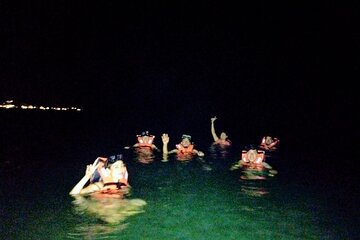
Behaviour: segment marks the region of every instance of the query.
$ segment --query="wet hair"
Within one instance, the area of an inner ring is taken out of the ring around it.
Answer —
[[[255,145],[254,144],[250,144],[250,145],[245,146],[245,148],[247,151],[252,150],[256,150],[257,149]]]

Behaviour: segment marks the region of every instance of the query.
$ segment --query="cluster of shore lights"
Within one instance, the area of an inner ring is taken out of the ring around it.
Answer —
[[[81,109],[76,107],[52,107],[38,106],[23,104],[18,104],[20,105],[15,104],[13,100],[8,100],[1,104],[0,103],[0,108],[11,109],[18,108],[28,110],[36,109],[43,110],[47,110],[64,111],[81,111]]]

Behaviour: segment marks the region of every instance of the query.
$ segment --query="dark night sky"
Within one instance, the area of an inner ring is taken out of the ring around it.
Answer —
[[[289,121],[299,117],[310,116],[320,122],[326,120],[331,125],[341,120],[347,126],[355,121],[355,87],[349,82],[358,80],[359,59],[358,55],[360,35],[357,21],[358,5],[350,3],[337,4],[333,1],[313,1],[309,3],[279,3],[260,1],[234,4],[217,1],[100,1],[93,3],[85,1],[28,1],[20,5],[1,3],[1,35],[4,48],[0,58],[2,70],[0,74],[1,81],[0,98],[4,100],[10,98],[29,103],[73,105],[88,108],[93,104],[107,104],[108,109],[135,108],[140,112],[149,109],[160,112],[170,112],[187,103],[187,109],[209,113],[219,113],[229,117],[234,116],[234,110],[247,113],[264,112],[265,116],[287,117]]]

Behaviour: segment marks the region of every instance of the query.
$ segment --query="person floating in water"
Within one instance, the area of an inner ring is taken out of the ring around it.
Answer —
[[[118,160],[113,163],[108,164],[108,159],[103,157],[98,157],[93,164],[88,165],[84,176],[72,189],[69,194],[72,195],[96,194],[98,196],[121,196],[125,191],[129,186],[128,179],[128,172],[126,167],[122,160]],[[100,175],[100,180],[96,182],[91,183],[84,187],[88,182],[91,178],[96,170],[97,170]]]
[[[265,151],[252,148],[249,150],[243,150],[241,155],[241,159],[238,162],[238,163],[233,166],[232,166],[230,170],[241,169],[242,169],[243,175],[241,178],[246,179],[265,179],[265,176],[269,176],[271,177],[278,173],[277,172],[277,171],[272,168],[269,164],[265,162]]]
[[[278,149],[280,142],[280,140],[278,138],[274,137],[274,138],[270,136],[264,136],[262,139],[261,144],[259,146],[260,149],[268,151],[274,151]]]
[[[166,156],[168,154],[177,153],[179,157],[179,155],[190,156],[194,156],[194,155],[202,157],[203,155],[204,157],[204,153],[201,151],[194,149],[194,145],[191,142],[191,136],[189,135],[183,134],[182,137],[182,141],[178,144],[176,144],[176,148],[170,151],[168,151],[168,149],[169,137],[167,133],[164,133],[162,136],[163,148],[163,152]]]
[[[157,147],[153,142],[154,142],[155,136],[150,134],[149,135],[149,131],[145,131],[135,137],[137,137],[137,143],[133,145],[133,148],[146,149],[160,151]]]
[[[135,137],[137,137],[137,143],[133,145],[134,152],[136,156],[137,161],[141,162],[142,163],[147,164],[153,161],[155,157],[154,152],[154,151],[159,152],[160,152],[160,150],[154,143],[155,136],[148,133],[150,132],[146,131],[145,131]]]
[[[245,150],[242,151],[241,158],[240,162],[239,162],[241,167],[245,167],[253,169],[257,169],[262,170],[263,168],[267,168],[271,169],[272,168],[269,164],[265,163],[265,152],[261,150],[251,149],[247,151]]]
[[[213,138],[214,142],[212,143],[221,146],[229,146],[231,145],[231,141],[228,138],[227,134],[225,132],[221,132],[220,137],[220,139],[217,135],[215,129],[214,123],[217,118],[216,116],[212,118],[211,119],[211,131]]]
[[[81,213],[85,212],[89,213],[91,217],[95,217],[100,219],[105,222],[117,227],[130,216],[144,212],[143,208],[147,203],[141,199],[130,199],[127,197],[131,189],[131,188],[128,182],[128,172],[122,160],[117,157],[112,159],[112,156],[108,158],[102,157],[97,158],[94,163],[87,166],[85,175],[75,186],[69,193],[74,199],[73,204],[75,208],[81,210]],[[91,182],[85,187],[89,180],[94,174],[96,170],[101,176],[100,180],[92,183]],[[90,233],[86,230],[86,237]]]

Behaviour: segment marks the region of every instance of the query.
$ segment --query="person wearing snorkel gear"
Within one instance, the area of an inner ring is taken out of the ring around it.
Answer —
[[[149,133],[148,131],[144,131],[139,135],[137,135],[137,143],[133,145],[133,149],[135,154],[136,154],[136,158],[139,162],[147,164],[153,161],[155,157],[154,153],[154,149],[156,152],[160,152],[160,149],[153,143],[155,138],[155,136],[150,134]]]
[[[103,194],[116,194],[120,193],[122,189],[124,189],[129,186],[128,179],[128,172],[126,167],[122,160],[118,160],[111,164],[108,164],[108,159],[103,157],[98,157],[92,164],[87,165],[86,171],[83,177],[73,188],[70,192],[69,195],[80,195],[96,193]],[[97,170],[100,175],[100,180],[96,182],[91,183],[84,187],[88,182],[91,178],[96,170]]]
[[[155,137],[154,135],[149,134],[149,131],[145,131],[141,134],[136,136],[138,142],[132,146],[134,147],[132,148],[137,148],[155,150],[160,151],[160,150],[157,146],[153,144]]]
[[[241,155],[241,159],[239,162],[240,166],[248,167],[248,168],[252,169],[256,169],[260,170],[264,168],[271,168],[271,166],[265,162],[265,152],[261,150],[256,150],[258,149],[251,148],[249,151],[243,150]]]
[[[278,138],[274,137],[274,138],[270,136],[264,136],[262,139],[261,144],[259,146],[261,149],[269,151],[273,151],[277,150],[278,146],[279,146],[280,140]]]
[[[234,165],[229,170],[242,169],[245,176],[242,176],[242,178],[249,179],[265,179],[264,176],[259,176],[265,174],[268,176],[274,176],[278,172],[272,168],[269,164],[265,162],[265,151],[261,150],[258,150],[252,146],[251,145],[249,150],[243,150],[241,154],[241,159]]]
[[[177,143],[176,148],[170,151],[168,151],[168,149],[169,137],[167,133],[163,133],[162,135],[163,149],[163,153],[166,154],[170,154],[174,153],[181,154],[187,154],[200,156],[200,157],[204,156],[204,153],[201,151],[194,149],[194,145],[191,142],[191,136],[189,135],[183,134],[182,136],[182,140],[178,145]]]
[[[214,142],[212,143],[221,146],[229,146],[231,145],[231,141],[228,138],[227,134],[225,132],[221,132],[220,137],[220,139],[217,135],[215,129],[214,123],[217,118],[216,116],[212,118],[211,119],[211,131],[213,138]]]

